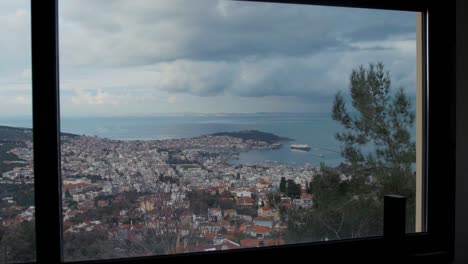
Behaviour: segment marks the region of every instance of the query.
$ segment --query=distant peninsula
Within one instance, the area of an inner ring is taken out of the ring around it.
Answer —
[[[31,128],[6,126],[0,125],[0,140],[32,140],[33,129]],[[61,136],[74,137],[79,137],[79,135],[71,133],[63,132],[60,133]]]
[[[282,141],[292,141],[293,139],[285,137],[282,137],[271,133],[263,132],[256,130],[244,130],[244,131],[222,132],[210,134],[212,136],[227,136],[235,138],[239,138],[245,140],[261,141],[266,142],[270,144],[276,143]]]

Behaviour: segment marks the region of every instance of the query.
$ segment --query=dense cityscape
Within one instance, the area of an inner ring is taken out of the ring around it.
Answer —
[[[291,207],[311,207],[313,203],[308,184],[319,170],[316,166],[308,165],[300,166],[267,161],[254,165],[234,165],[229,162],[237,158],[240,152],[254,150],[266,150],[278,148],[285,139],[272,134],[255,131],[242,131],[230,133],[222,133],[183,139],[134,141],[114,140],[92,136],[65,134],[61,135],[64,237],[102,232],[115,254],[146,255],[180,253],[277,245],[285,244],[286,212]],[[13,131],[12,136],[4,141],[10,144],[8,160],[2,162],[11,166],[10,170],[2,172],[1,183],[10,186],[16,185],[31,188],[34,180],[33,169],[31,131],[26,129],[3,128],[4,131]],[[2,226],[7,227],[34,220],[34,203],[18,205],[15,195],[2,197]]]

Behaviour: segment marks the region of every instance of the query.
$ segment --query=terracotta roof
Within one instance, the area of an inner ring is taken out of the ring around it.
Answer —
[[[251,225],[248,223],[242,223],[239,228],[239,231],[242,232],[246,232],[247,227]]]
[[[253,199],[250,197],[238,197],[237,199],[237,203],[240,204],[251,204],[253,203]]]
[[[271,228],[263,226],[258,225],[254,225],[252,229],[254,231],[252,232],[264,234],[265,233],[269,233],[271,230]]]
[[[258,183],[261,184],[267,184],[268,182],[264,179],[262,178],[258,180]]]

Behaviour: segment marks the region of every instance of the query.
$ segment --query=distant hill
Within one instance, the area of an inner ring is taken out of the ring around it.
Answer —
[[[275,143],[281,141],[289,141],[293,139],[291,139],[286,137],[282,137],[271,133],[263,132],[256,130],[244,130],[244,131],[222,132],[211,134],[209,135],[214,136],[227,136],[231,137],[240,138],[244,140],[249,140],[262,141],[270,143]]]
[[[6,172],[11,170],[16,167],[21,167],[25,165],[8,163],[6,162],[11,161],[17,161],[18,157],[12,153],[8,153],[11,149],[19,147],[26,147],[25,141],[32,141],[33,132],[31,128],[24,128],[4,126],[0,126],[0,175]],[[77,137],[78,135],[67,133],[61,133],[62,136]]]
[[[8,141],[27,140],[31,140],[32,138],[32,129],[26,128],[21,128],[4,126],[0,126],[0,142],[3,141]]]
[[[13,141],[28,140],[32,140],[32,129],[30,128],[11,127],[7,126],[0,126],[0,142],[5,141]],[[75,137],[79,136],[79,135],[68,133],[61,133],[61,136]]]

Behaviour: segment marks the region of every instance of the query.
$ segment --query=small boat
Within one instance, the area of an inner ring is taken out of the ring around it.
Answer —
[[[294,144],[290,145],[290,148],[294,150],[298,150],[309,151],[312,149],[308,146],[310,145],[304,144]]]
[[[281,143],[274,143],[270,146],[272,146],[272,149],[280,149],[282,145]]]

